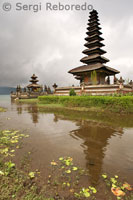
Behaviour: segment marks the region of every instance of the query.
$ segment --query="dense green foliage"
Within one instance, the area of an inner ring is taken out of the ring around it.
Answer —
[[[120,111],[133,112],[133,96],[111,97],[113,96],[40,96],[39,98],[38,96],[39,102],[39,103],[44,104],[61,104],[65,106],[72,107],[85,107],[89,108],[94,107],[99,107],[111,110],[118,111],[118,112]]]
[[[76,93],[74,89],[72,89],[74,88],[70,89],[69,96],[76,96]]]

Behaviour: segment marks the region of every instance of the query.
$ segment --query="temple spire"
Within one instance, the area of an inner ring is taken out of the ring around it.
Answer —
[[[101,49],[104,45],[105,46],[101,41],[105,40],[99,35],[103,34],[100,32],[101,28],[99,25],[100,25],[98,17],[98,14],[96,10],[92,10],[94,11],[90,12],[88,27],[87,28],[88,32],[86,32],[87,36],[85,39],[87,42],[83,45],[88,48],[84,50],[83,53],[84,54],[88,55],[84,57],[80,60],[83,63],[90,65],[94,63],[105,63],[109,62],[109,60],[101,55],[105,54],[107,52]]]
[[[78,67],[76,67],[68,72],[74,75],[76,79],[80,80],[80,83],[85,83],[85,85],[90,85],[94,84],[94,82],[92,76],[92,75],[95,70],[96,78],[95,84],[108,84],[106,80],[108,78],[109,80],[109,76],[113,76],[119,72],[118,70],[111,68],[105,65],[110,60],[102,56],[107,52],[101,48],[105,46],[103,43],[104,38],[103,40],[99,19],[97,10],[94,10],[90,12],[90,14],[87,25],[87,33],[86,31],[87,36],[85,38],[85,42],[84,46],[87,48],[81,53],[85,54],[85,58],[84,56],[80,61],[85,65]]]

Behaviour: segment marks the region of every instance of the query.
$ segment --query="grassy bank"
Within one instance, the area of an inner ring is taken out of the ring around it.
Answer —
[[[38,103],[41,105],[50,105],[54,106],[55,105],[67,107],[71,109],[84,110],[82,111],[94,110],[102,109],[105,111],[118,112],[129,113],[133,113],[133,96],[112,97],[110,96],[76,96],[72,97],[68,96],[41,96],[37,98],[39,99]]]

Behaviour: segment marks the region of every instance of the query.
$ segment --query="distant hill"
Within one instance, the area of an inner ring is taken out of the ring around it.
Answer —
[[[11,93],[11,91],[14,91],[15,93],[16,89],[17,88],[9,87],[0,87],[0,95],[7,95]]]

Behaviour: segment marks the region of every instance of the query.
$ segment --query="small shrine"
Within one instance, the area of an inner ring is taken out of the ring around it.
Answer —
[[[31,77],[31,79],[32,80],[28,81],[32,83],[27,86],[27,87],[29,91],[36,92],[38,91],[43,87],[37,83],[40,81],[36,79],[38,78],[34,73]]]
[[[23,88],[19,85],[16,87],[16,92],[11,92],[11,98],[14,99],[25,99],[38,98],[38,96],[47,95],[52,94],[52,92],[49,86],[47,88],[46,84],[43,88],[43,86],[38,84],[39,81],[37,76],[34,73],[31,77],[30,82],[29,80],[30,84]]]

